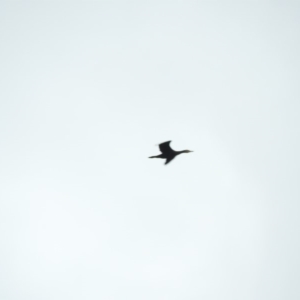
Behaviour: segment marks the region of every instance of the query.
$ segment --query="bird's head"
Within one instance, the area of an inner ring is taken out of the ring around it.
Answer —
[[[189,150],[185,150],[181,153],[189,153],[194,151]]]

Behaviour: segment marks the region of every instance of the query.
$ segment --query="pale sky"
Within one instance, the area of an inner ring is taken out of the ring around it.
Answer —
[[[300,300],[300,191],[300,141],[300,88],[300,2],[294,1],[160,1],[18,1],[0,1],[0,58],[1,62],[0,117],[0,300],[6,300],[142,300]],[[196,152],[181,155],[165,167],[163,160],[147,158],[159,154],[157,144],[171,139],[174,150],[190,149]]]

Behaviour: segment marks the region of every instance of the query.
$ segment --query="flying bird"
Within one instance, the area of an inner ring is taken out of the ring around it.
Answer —
[[[170,146],[171,141],[169,141],[159,144],[159,148],[161,152],[161,154],[156,156],[151,156],[148,158],[157,158],[166,159],[165,164],[167,164],[171,161],[178,155],[184,153],[189,153],[194,151],[187,150],[177,151],[173,150]]]

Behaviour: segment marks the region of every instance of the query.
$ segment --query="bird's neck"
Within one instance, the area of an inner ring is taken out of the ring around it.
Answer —
[[[181,151],[177,151],[178,154],[187,153],[187,150],[183,150]]]

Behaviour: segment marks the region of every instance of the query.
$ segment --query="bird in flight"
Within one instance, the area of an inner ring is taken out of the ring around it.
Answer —
[[[173,150],[170,146],[171,141],[169,141],[159,144],[159,148],[161,152],[161,154],[156,156],[151,156],[148,158],[157,158],[166,159],[165,164],[167,164],[172,160],[178,155],[184,153],[189,153],[194,151],[187,150],[177,151]]]

